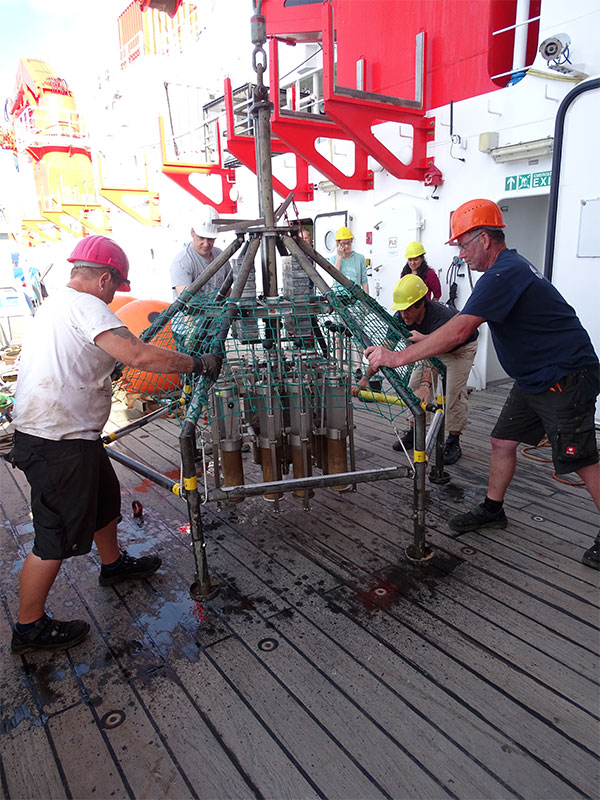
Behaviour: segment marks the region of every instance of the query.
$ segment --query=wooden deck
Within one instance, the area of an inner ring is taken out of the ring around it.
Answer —
[[[200,608],[187,595],[193,572],[185,503],[118,466],[123,491],[122,537],[132,555],[159,550],[164,563],[158,575],[140,583],[100,589],[96,555],[66,562],[50,599],[54,616],[87,618],[93,628],[86,642],[66,653],[13,656],[9,653],[10,627],[16,612],[19,568],[33,538],[23,476],[0,461],[2,536],[1,628],[2,674],[1,792],[4,798],[175,798],[357,798],[565,799],[599,797],[598,574],[578,561],[598,530],[598,516],[586,491],[553,481],[551,465],[519,457],[517,474],[507,499],[508,529],[451,538],[446,518],[480,500],[485,492],[490,429],[507,391],[503,385],[471,395],[471,421],[449,486],[428,488],[427,525],[436,560],[423,575],[400,562],[411,535],[412,485],[409,479],[361,485],[355,494],[320,490],[309,513],[289,496],[278,514],[259,497],[220,511],[210,505],[205,512],[210,568],[223,581],[220,597]],[[177,423],[164,419],[123,440],[122,450],[166,473],[178,475]],[[358,415],[359,468],[390,463],[393,430],[372,415]],[[130,505],[135,498],[144,505],[144,527],[133,522]]]

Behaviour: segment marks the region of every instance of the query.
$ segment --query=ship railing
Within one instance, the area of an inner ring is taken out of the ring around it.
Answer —
[[[535,60],[535,54],[532,63],[526,65],[527,44],[531,25],[535,24],[539,28],[540,15],[525,18],[521,18],[528,15],[523,13],[528,6],[524,4],[517,4],[516,19],[514,24],[492,31],[492,36],[495,37],[506,35],[514,37],[513,48],[512,69],[491,76],[490,79],[493,81],[513,75],[517,73],[524,72],[532,67]]]
[[[254,136],[254,121],[250,111],[255,87],[254,83],[246,83],[232,91],[233,114],[234,120],[234,136]],[[208,124],[218,121],[220,129],[225,133],[226,129],[225,120],[225,106],[224,95],[203,106],[204,122]]]
[[[68,145],[87,146],[88,136],[81,118],[77,111],[66,109],[55,109],[26,107],[15,120],[14,125],[15,137],[18,149],[22,150],[33,146]]]
[[[144,55],[144,38],[141,30],[121,46],[120,51],[120,65],[122,70],[124,69],[134,61]]]
[[[58,186],[55,192],[46,193],[42,187],[39,192],[40,199],[42,208],[49,211],[58,211],[62,209],[64,204],[91,205],[99,205],[99,200],[94,183],[85,181],[78,185],[71,185],[64,182],[62,176],[59,175]]]
[[[325,114],[323,91],[323,66],[298,71],[303,73],[299,75],[293,80],[284,84],[280,79],[280,106],[282,110],[320,115]]]

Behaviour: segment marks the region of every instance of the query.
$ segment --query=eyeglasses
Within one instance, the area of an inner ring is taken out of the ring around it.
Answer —
[[[477,239],[485,231],[480,231],[479,233],[474,236],[466,242],[459,244],[459,253],[463,252],[468,246],[471,243]]]
[[[113,282],[119,286],[123,284],[129,285],[129,283],[118,270],[113,268],[109,268]]]

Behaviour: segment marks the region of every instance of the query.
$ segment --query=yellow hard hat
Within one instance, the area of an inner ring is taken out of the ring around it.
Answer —
[[[405,256],[407,259],[411,258],[415,258],[426,253],[425,249],[421,243],[414,241],[409,244],[406,249]]]
[[[348,227],[342,226],[336,233],[336,241],[351,240],[354,238],[352,233]]]
[[[405,310],[421,299],[426,296],[429,290],[426,284],[419,276],[412,275],[406,275],[399,280],[394,288],[393,295],[393,310]]]

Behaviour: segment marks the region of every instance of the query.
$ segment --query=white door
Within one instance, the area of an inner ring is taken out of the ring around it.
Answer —
[[[317,252],[329,260],[331,257],[336,255],[336,231],[341,227],[345,226],[351,228],[352,226],[353,217],[346,211],[338,211],[329,213],[317,214],[314,219],[314,246]],[[330,287],[333,282],[332,278],[321,270],[319,270]]]

